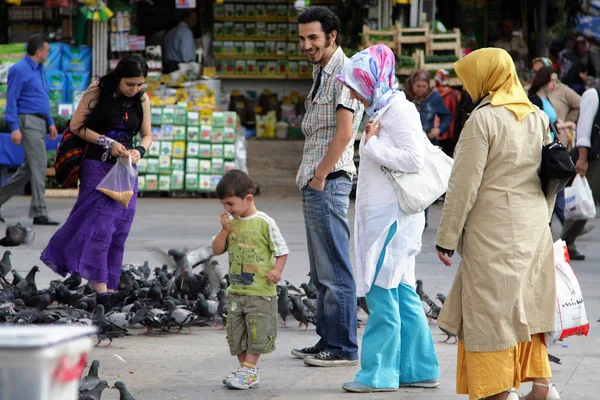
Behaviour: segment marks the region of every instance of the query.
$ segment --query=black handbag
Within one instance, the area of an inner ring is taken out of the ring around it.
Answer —
[[[560,143],[558,139],[558,133],[554,124],[550,122],[550,127],[554,134],[554,141],[544,146],[542,150],[542,156],[540,172],[541,186],[546,198],[554,197],[558,192],[565,188],[568,183],[575,174],[575,167],[567,148]]]

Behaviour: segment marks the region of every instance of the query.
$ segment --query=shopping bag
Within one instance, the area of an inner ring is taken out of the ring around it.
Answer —
[[[556,328],[554,332],[549,332],[545,334],[545,340],[547,345],[553,344],[557,341],[570,336],[578,335],[587,336],[589,332],[589,326],[582,293],[579,283],[569,263],[569,258],[566,243],[562,240],[558,240],[554,245],[554,255],[556,267],[557,312],[556,315]]]
[[[595,218],[596,214],[595,204],[592,193],[586,178],[578,174],[574,178],[572,185],[564,189],[565,203],[565,219],[572,220],[585,220]]]
[[[130,154],[127,162],[122,158],[118,158],[115,164],[97,186],[96,189],[127,207],[134,194],[134,188],[136,184],[137,172],[133,167]]]

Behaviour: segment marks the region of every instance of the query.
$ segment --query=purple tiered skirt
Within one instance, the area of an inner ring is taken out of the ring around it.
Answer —
[[[64,277],[69,273],[78,272],[84,278],[90,281],[106,283],[109,289],[116,290],[119,282],[124,253],[124,246],[130,230],[136,210],[137,192],[137,182],[134,188],[134,194],[127,208],[120,203],[97,190],[96,187],[112,167],[112,164],[94,160],[85,160],[80,171],[80,184],[78,198],[67,220],[52,237],[48,245],[41,255],[41,260],[54,271]]]

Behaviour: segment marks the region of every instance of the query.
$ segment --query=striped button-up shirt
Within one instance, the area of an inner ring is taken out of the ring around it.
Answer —
[[[354,146],[355,136],[362,119],[364,108],[358,101],[350,99],[350,91],[335,78],[340,71],[347,58],[339,46],[323,69],[320,86],[314,96],[315,85],[320,67],[316,66],[313,71],[313,86],[305,102],[306,111],[302,123],[302,129],[305,139],[302,162],[297,174],[296,181],[299,188],[304,188],[313,177],[320,163],[325,156],[335,135],[337,123],[336,112],[339,106],[355,111],[352,129],[353,135],[342,155],[331,172],[343,170],[352,175],[356,172],[354,161]]]

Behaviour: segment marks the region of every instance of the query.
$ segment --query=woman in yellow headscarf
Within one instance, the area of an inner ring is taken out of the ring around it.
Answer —
[[[468,394],[470,399],[518,400],[515,390],[523,381],[534,381],[533,390],[524,398],[528,400],[559,400],[558,390],[550,383],[551,371],[542,333],[555,330],[556,303],[555,274],[552,238],[548,223],[553,209],[545,199],[538,174],[543,144],[548,134],[548,117],[533,107],[519,82],[513,61],[505,50],[488,48],[475,51],[456,63],[454,68],[465,89],[477,104],[461,133],[455,152],[454,164],[437,237],[438,257],[449,268],[454,250],[462,256],[452,287],[438,319],[438,326],[459,336],[457,371],[457,394]]]

